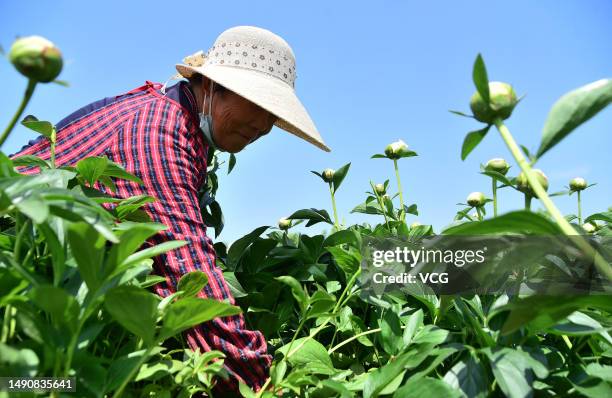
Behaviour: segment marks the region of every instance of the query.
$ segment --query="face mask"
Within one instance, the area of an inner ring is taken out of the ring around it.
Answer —
[[[212,108],[212,98],[213,88],[214,82],[211,80],[210,90],[209,88],[210,97],[208,113],[206,115],[203,109],[199,114],[199,127],[203,134],[206,141],[208,142],[209,146],[216,150],[224,152],[223,150],[218,147],[214,141],[213,136],[213,131]],[[206,102],[206,97],[209,93],[206,93],[203,102],[203,107]]]

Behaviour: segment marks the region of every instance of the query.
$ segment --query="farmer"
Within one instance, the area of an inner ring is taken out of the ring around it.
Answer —
[[[146,194],[159,199],[143,208],[153,220],[169,227],[149,240],[147,246],[171,240],[185,240],[189,244],[154,258],[154,271],[167,279],[154,287],[156,293],[164,297],[175,292],[178,281],[183,274],[196,270],[204,271],[210,281],[199,296],[235,302],[220,269],[215,265],[215,253],[200,211],[198,192],[206,178],[206,156],[208,148],[235,153],[269,132],[274,125],[295,135],[324,150],[329,151],[308,114],[294,92],[296,73],[294,56],[290,47],[283,39],[269,31],[257,27],[239,26],[222,32],[205,56],[201,51],[184,59],[185,63],[176,65],[179,75],[187,78],[168,88],[151,82],[124,94],[103,99],[79,109],[57,124],[57,166],[72,165],[85,157],[106,156],[143,180],[144,185],[116,178],[117,193],[108,192],[103,185],[96,184],[96,188],[117,198]],[[185,333],[191,349],[205,351],[215,349],[226,353],[225,366],[231,378],[218,386],[219,391],[236,391],[239,380],[258,390],[267,378],[271,357],[268,353],[265,339],[261,332],[246,329],[243,315],[215,319],[197,326]],[[9,157],[32,155],[50,159],[48,140],[40,137]],[[37,167],[28,166],[18,171],[30,174],[36,172]]]

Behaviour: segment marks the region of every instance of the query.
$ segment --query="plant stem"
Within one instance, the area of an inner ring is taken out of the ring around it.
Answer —
[[[400,209],[401,221],[405,221],[405,214],[404,207],[403,192],[401,184],[400,176],[397,161],[397,159],[393,159],[395,172],[397,181],[398,189],[400,200]]]
[[[522,153],[510,132],[501,119],[497,117],[495,124],[503,139],[521,169],[524,173],[532,189],[550,214],[557,223],[562,232],[568,236],[575,236],[575,243],[587,256],[592,257],[595,265],[608,279],[612,280],[612,268],[598,252],[580,235],[576,231],[563,216],[555,205],[539,182],[532,170],[531,166]]]
[[[131,370],[128,376],[122,383],[118,390],[113,394],[113,398],[117,398],[120,397],[124,390],[127,385],[131,380],[142,365],[148,358],[152,349],[156,346],[153,345],[147,348],[145,352],[138,362],[136,366]]]
[[[335,199],[335,193],[333,187],[332,182],[330,182],[329,185],[332,203],[333,210],[334,216],[334,224],[337,230],[339,227],[338,217]]]
[[[347,339],[341,342],[332,348],[328,350],[328,354],[330,354],[337,350],[343,346],[360,337],[370,334],[379,332],[383,329],[379,328],[375,328],[377,329],[373,329],[366,331],[362,332]]]
[[[370,181],[370,184],[372,188],[373,192],[376,197],[379,204],[384,217],[387,228],[391,233],[391,231],[387,215],[386,213],[386,209],[383,202],[381,197],[376,190],[374,185],[372,181]]]
[[[34,79],[30,79],[23,97],[22,101],[13,117],[9,123],[9,124],[0,137],[0,147],[2,146],[19,119],[31,98],[37,83]]]
[[[9,303],[5,308],[4,317],[2,327],[2,331],[0,339],[0,343],[6,343],[8,340],[10,326],[10,322],[12,317],[12,307]]]
[[[532,196],[528,195],[530,194],[525,193],[524,196],[524,204],[525,210],[529,211],[531,210],[531,206]]]
[[[497,217],[498,212],[497,209],[497,180],[493,178],[492,179],[492,187],[493,205],[494,217]]]
[[[55,131],[53,134],[53,139],[50,144],[50,154],[51,152],[50,158],[51,164],[51,168],[56,168],[55,159],[55,148],[56,144],[55,139]]]
[[[579,225],[582,225],[582,221],[581,204],[581,191],[577,191],[577,195],[578,211],[578,221]]]
[[[481,221],[483,220],[482,211],[479,205],[478,207],[477,205],[476,210],[478,216],[478,220]]]

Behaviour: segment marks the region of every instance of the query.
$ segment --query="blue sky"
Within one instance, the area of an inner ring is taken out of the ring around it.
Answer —
[[[219,239],[230,242],[260,225],[275,225],[278,218],[307,207],[331,209],[328,188],[309,172],[352,162],[351,170],[337,196],[338,210],[347,223],[377,220],[375,216],[348,214],[353,207],[363,201],[371,179],[378,183],[394,176],[391,161],[368,159],[391,142],[401,138],[420,156],[399,162],[407,203],[418,203],[420,215],[409,219],[429,223],[438,229],[451,222],[460,202],[472,191],[490,192],[490,180],[478,174],[479,164],[495,157],[511,158],[497,132],[493,130],[465,162],[458,156],[465,133],[480,127],[475,121],[451,115],[449,109],[467,110],[472,91],[471,68],[477,52],[483,53],[491,79],[511,82],[519,94],[527,94],[507,124],[517,140],[533,150],[538,146],[543,125],[550,107],[563,93],[599,78],[612,77],[612,27],[609,23],[612,3],[606,0],[576,1],[450,2],[385,1],[377,2],[343,1],[330,2],[242,1],[209,2],[184,0],[170,2],[107,1],[103,2],[37,1],[3,2],[0,6],[0,43],[7,51],[16,35],[45,35],[62,49],[66,62],[61,78],[70,82],[70,89],[52,85],[39,86],[26,112],[55,123],[79,107],[100,98],[125,92],[149,80],[164,82],[174,71],[174,64],[190,53],[208,48],[220,32],[235,25],[255,25],[269,29],[288,40],[297,57],[297,92],[333,152],[326,153],[277,128],[238,155],[238,165],[231,175],[223,177],[218,197],[226,215],[226,228]],[[538,163],[550,179],[551,191],[561,190],[571,177],[580,176],[598,184],[584,194],[584,214],[605,210],[611,204],[612,190],[610,161],[612,110],[607,108],[548,153]],[[0,125],[5,126],[16,107],[27,82],[6,62],[0,62],[0,74],[5,94],[0,97]],[[35,135],[19,126],[2,149],[12,154]],[[500,194],[500,210],[505,211],[522,207],[522,195],[504,189]],[[575,212],[575,196],[556,199],[563,212]]]

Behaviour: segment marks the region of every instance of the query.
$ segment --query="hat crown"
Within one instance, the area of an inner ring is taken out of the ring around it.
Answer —
[[[237,26],[229,29],[220,34],[212,47],[208,51],[203,65],[217,65],[252,70],[272,76],[281,80],[290,86],[294,88],[296,76],[294,54],[288,43],[277,35],[265,29],[249,26]]]

